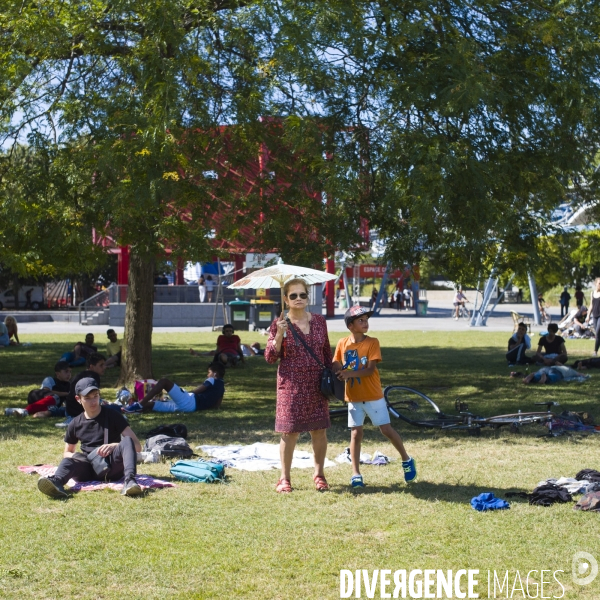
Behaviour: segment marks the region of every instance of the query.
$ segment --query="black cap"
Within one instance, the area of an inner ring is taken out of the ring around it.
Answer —
[[[88,378],[83,378],[76,383],[75,390],[76,395],[81,396],[86,396],[91,392],[95,390],[99,390],[99,387],[95,379],[90,377],[86,377]]]
[[[365,315],[369,318],[373,313],[373,311],[357,305],[348,309],[345,313],[344,317],[346,325],[347,326],[354,320],[360,316]]]

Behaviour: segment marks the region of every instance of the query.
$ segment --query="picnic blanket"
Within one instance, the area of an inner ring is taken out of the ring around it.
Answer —
[[[195,447],[200,449],[209,456],[224,465],[239,470],[256,471],[277,469],[281,468],[278,444],[270,444],[257,442],[251,445],[230,445],[224,446],[202,445]],[[293,455],[292,468],[314,468],[313,455],[307,451],[295,450]],[[333,461],[326,459],[324,467],[336,466]]]
[[[124,483],[123,479],[112,482],[91,481],[85,482],[77,482],[72,479],[67,482],[66,486],[73,492],[86,491],[94,491],[109,488],[116,491],[121,491]],[[176,487],[176,484],[155,478],[151,476],[136,474],[136,481],[143,490],[150,488],[156,489],[170,487]],[[56,472],[57,467],[53,465],[34,465],[32,466],[19,466],[18,468],[21,472],[29,474],[38,474],[44,477],[52,476]]]

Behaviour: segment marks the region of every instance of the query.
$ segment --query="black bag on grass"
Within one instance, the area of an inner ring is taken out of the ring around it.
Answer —
[[[186,425],[182,424],[174,424],[170,425],[160,425],[156,427],[147,433],[146,436],[148,438],[159,435],[164,435],[172,437],[176,437],[186,439],[188,434]]]
[[[169,458],[173,457],[191,458],[194,454],[192,449],[189,445],[182,437],[174,437],[160,434],[149,438],[145,441],[144,451],[151,452],[158,452],[161,456]]]

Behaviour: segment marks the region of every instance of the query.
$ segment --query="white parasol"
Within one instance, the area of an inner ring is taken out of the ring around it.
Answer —
[[[283,288],[285,283],[289,280],[295,278],[302,278],[307,284],[312,285],[337,279],[336,275],[318,270],[281,263],[273,266],[258,270],[239,280],[230,285],[229,288],[244,289],[274,288],[281,287],[281,295],[283,303]]]
[[[283,293],[283,287],[286,281],[295,278],[302,278],[306,283],[310,285],[327,282],[331,280],[335,280],[337,275],[304,267],[284,264],[279,264],[273,266],[258,270],[229,285],[229,289],[254,289],[280,287]]]

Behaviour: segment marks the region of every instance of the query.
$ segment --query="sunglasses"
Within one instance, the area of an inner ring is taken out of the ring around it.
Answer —
[[[293,293],[288,296],[289,299],[293,301],[299,298],[304,300],[308,298],[308,294],[304,292],[303,293],[296,294],[298,293]]]

